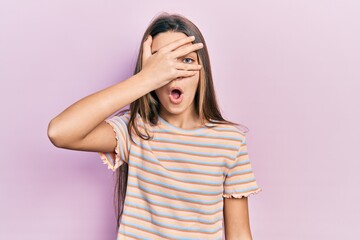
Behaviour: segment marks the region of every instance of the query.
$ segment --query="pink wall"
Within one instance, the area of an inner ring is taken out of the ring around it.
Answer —
[[[15,240],[92,240],[115,239],[116,233],[112,199],[113,183],[112,174],[100,160],[97,153],[65,150],[54,147],[47,138],[47,125],[53,117],[74,102],[85,96],[129,77],[132,73],[141,37],[150,20],[160,11],[177,12],[189,17],[203,32],[209,48],[217,94],[224,116],[249,127],[248,146],[254,170],[263,192],[249,197],[251,229],[254,239],[300,240],[305,239],[360,239],[358,224],[360,195],[359,182],[360,88],[360,3],[356,1],[337,0],[329,1],[212,1],[129,1],[68,1],[2,0],[0,6],[0,65],[2,122],[1,126],[2,156],[0,164],[0,239]]]

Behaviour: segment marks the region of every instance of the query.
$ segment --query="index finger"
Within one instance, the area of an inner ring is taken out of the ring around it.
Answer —
[[[159,48],[159,52],[160,50],[165,52],[169,52],[187,43],[191,42],[195,40],[195,37],[193,36],[188,36],[183,38],[182,38],[170,43],[166,45],[160,49]]]

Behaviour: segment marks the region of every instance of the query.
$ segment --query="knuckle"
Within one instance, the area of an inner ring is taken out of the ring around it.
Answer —
[[[170,61],[170,63],[169,64],[172,69],[173,70],[177,68],[178,66],[176,62]]]
[[[195,48],[199,48],[203,47],[203,43],[197,43],[193,45]]]

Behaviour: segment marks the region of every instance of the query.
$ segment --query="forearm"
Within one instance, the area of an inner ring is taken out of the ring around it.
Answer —
[[[251,234],[249,235],[244,235],[236,237],[229,237],[231,238],[225,237],[225,240],[253,240]]]
[[[112,114],[122,108],[156,88],[150,82],[145,80],[141,74],[136,74],[121,82],[87,96],[74,103],[50,121],[48,128],[48,136],[61,145],[82,139],[100,123]]]
[[[226,240],[252,240],[250,225],[249,217],[248,204],[248,200],[247,196],[242,198],[224,198],[224,222],[225,234]]]
[[[228,240],[252,240],[252,238],[251,231],[249,227],[243,226],[237,228],[236,231],[232,231],[230,227],[226,228],[226,225],[225,227],[225,239]],[[233,227],[232,229],[234,229]]]

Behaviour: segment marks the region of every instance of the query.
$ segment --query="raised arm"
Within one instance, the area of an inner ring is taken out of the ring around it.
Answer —
[[[122,108],[152,90],[155,87],[139,73],[121,82],[85,97],[74,103],[50,121],[48,128],[48,137],[55,146],[64,148],[82,150],[102,150],[109,153],[115,146],[115,142],[113,138],[113,131],[109,125],[104,122],[105,119],[116,111]],[[87,138],[86,144],[82,144],[82,141]],[[106,137],[111,135],[111,139]]]
[[[81,99],[70,106],[50,121],[47,134],[51,142],[58,147],[77,150],[110,152],[113,151],[116,145],[116,140],[111,126],[103,121],[108,117],[115,112],[151,91],[163,86],[171,81],[180,77],[186,77],[193,76],[201,67],[200,65],[180,63],[177,62],[177,57],[199,49],[203,46],[196,44],[191,44],[185,47],[179,48],[185,44],[191,43],[194,39],[188,37],[177,40],[161,48],[154,55],[151,48],[152,38],[150,35],[147,40],[143,43],[143,68],[139,73],[121,82],[92,94]]]

